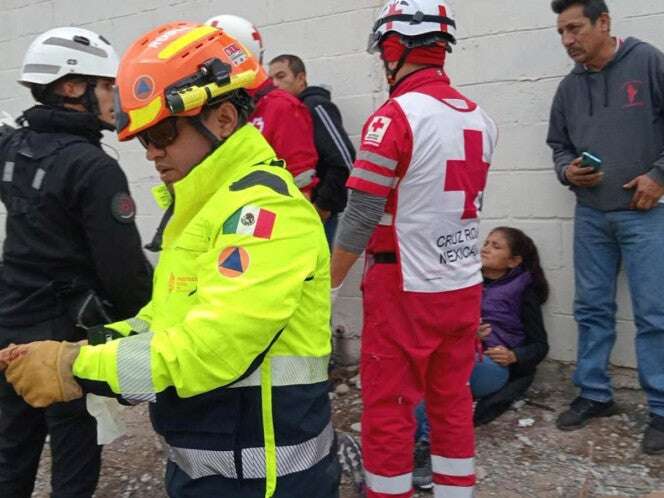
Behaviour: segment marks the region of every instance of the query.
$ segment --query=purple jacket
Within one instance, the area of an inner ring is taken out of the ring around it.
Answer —
[[[511,271],[506,275],[492,282],[485,284],[482,297],[482,317],[483,323],[490,323],[493,332],[483,340],[484,349],[501,345],[507,348],[512,349],[522,344],[525,339],[525,332],[522,321],[522,306],[524,290],[532,283],[532,274],[519,266]]]

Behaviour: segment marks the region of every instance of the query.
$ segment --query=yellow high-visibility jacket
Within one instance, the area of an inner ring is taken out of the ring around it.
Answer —
[[[74,364],[74,374],[86,386],[99,384],[131,402],[151,401],[152,423],[169,445],[169,457],[193,479],[212,475],[267,479],[266,496],[271,496],[277,477],[306,469],[329,454],[333,439],[327,390],[327,369],[330,350],[330,303],[329,252],[320,218],[259,132],[246,124],[174,186],[174,212],[164,232],[163,249],[155,273],[152,299],[134,318],[107,326],[126,337],[95,346],[84,346]]]

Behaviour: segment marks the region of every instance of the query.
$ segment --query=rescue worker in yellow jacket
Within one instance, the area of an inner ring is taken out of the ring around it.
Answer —
[[[44,406],[93,393],[114,396],[131,403],[149,401],[154,428],[168,444],[167,491],[170,497],[222,498],[337,498],[339,469],[334,453],[327,379],[330,301],[329,252],[320,219],[259,131],[246,122],[252,105],[246,90],[257,86],[258,62],[241,44],[216,28],[185,22],[166,24],[140,37],[123,56],[117,77],[116,116],[120,140],[138,137],[167,187],[157,191],[160,202],[171,214],[163,234],[163,249],[155,275],[153,297],[135,318],[106,326],[91,336],[90,344],[44,341],[9,348],[0,352],[0,366],[18,393],[34,406]]]

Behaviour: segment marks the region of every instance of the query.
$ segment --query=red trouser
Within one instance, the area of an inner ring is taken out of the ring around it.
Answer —
[[[362,395],[364,407],[362,419],[362,447],[368,487],[368,498],[406,498],[412,496],[412,478],[415,427],[414,408],[424,397],[431,428],[431,447],[435,497],[471,498],[474,488],[474,434],[472,418],[472,402],[469,379],[474,364],[476,337],[480,316],[481,285],[455,291],[431,294],[402,291],[400,287],[399,266],[395,264],[374,264],[367,269],[363,281],[364,321],[361,360]]]

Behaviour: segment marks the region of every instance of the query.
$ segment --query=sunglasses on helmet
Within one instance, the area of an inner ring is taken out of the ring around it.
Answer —
[[[141,144],[147,149],[151,144],[158,149],[164,149],[171,144],[177,139],[179,132],[177,128],[177,117],[172,116],[147,129],[142,131],[137,134],[137,137]]]

